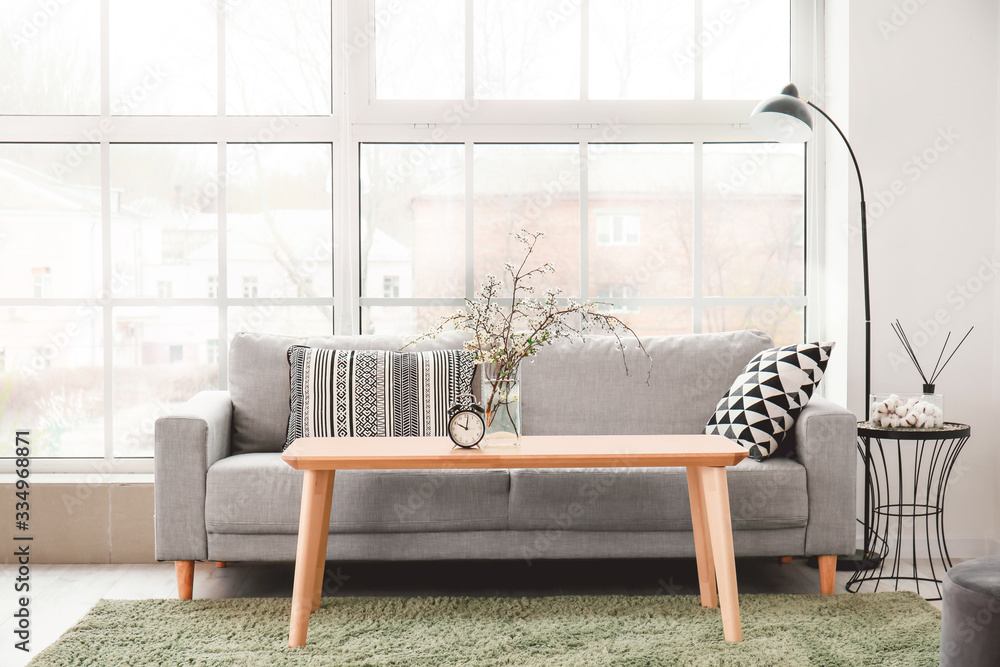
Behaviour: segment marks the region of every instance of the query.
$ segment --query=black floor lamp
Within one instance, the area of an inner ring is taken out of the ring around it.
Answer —
[[[797,87],[789,83],[780,94],[766,99],[759,103],[752,113],[750,119],[750,126],[765,138],[775,141],[791,143],[804,143],[811,138],[813,131],[812,115],[806,105],[816,110],[835,128],[847,147],[856,170],[861,196],[861,231],[863,274],[865,331],[865,391],[862,403],[866,412],[862,419],[867,419],[867,407],[871,389],[871,326],[867,237],[866,206],[862,176],[856,157],[849,141],[843,132],[826,112],[811,102],[800,97]],[[867,569],[874,566],[870,559],[871,548],[870,537],[866,531],[864,538],[864,552],[853,561],[858,564],[848,569]],[[869,452],[865,452],[866,460],[865,471],[865,517],[870,513],[870,501],[868,491],[871,483],[868,462]]]

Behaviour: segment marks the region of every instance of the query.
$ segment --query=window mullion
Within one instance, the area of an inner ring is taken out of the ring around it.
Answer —
[[[590,63],[589,34],[589,0],[580,0],[580,13],[581,29],[580,42],[580,98],[583,102],[589,100],[589,67]]]
[[[703,100],[703,60],[704,48],[695,48],[694,53],[694,98],[697,102]],[[703,0],[694,0],[694,44],[700,43],[702,39],[701,35],[703,27]]]
[[[589,192],[589,182],[588,173],[589,167],[588,142],[581,142],[579,146],[580,154],[580,178],[579,197],[580,229],[580,293],[581,299],[585,300],[589,298],[589,242],[588,224],[589,210],[588,206]]]
[[[104,460],[114,459],[113,392],[114,348],[112,300],[106,298],[101,307],[103,334],[103,354],[104,370],[103,374],[104,410]],[[109,295],[112,282],[111,231],[110,145],[108,134],[102,131],[100,135],[100,164],[102,256],[102,283]],[[110,111],[110,0],[100,0],[100,85],[101,127],[109,127]]]
[[[475,97],[476,93],[475,88],[475,55],[474,50],[475,46],[474,31],[474,4],[473,0],[465,0],[465,97],[467,101],[472,101]]]
[[[694,142],[693,147],[693,210],[692,233],[692,287],[693,305],[692,320],[694,333],[701,333],[703,329],[703,266],[702,262],[703,250],[703,146],[703,142]]]
[[[226,300],[228,296],[228,218],[227,187],[229,180],[227,176],[227,143],[220,141],[218,147],[217,181],[218,185],[217,209],[218,259],[218,281],[216,295],[218,305],[219,323],[218,363],[219,389],[226,389],[228,385],[228,309]]]
[[[466,258],[465,287],[465,295],[467,299],[473,299],[475,292],[475,252],[474,187],[474,144],[470,142],[465,142],[465,206],[466,228],[466,241],[465,254]]]

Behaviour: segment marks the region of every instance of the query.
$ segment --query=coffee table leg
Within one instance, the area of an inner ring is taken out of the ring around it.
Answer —
[[[316,572],[311,612],[320,609],[324,578],[327,548],[329,533],[329,526],[331,510],[332,493],[335,481],[335,471],[329,471],[329,481],[325,493],[323,516],[320,520],[321,529],[317,545]]]
[[[738,595],[728,490],[725,467],[706,467],[700,468],[703,485],[719,595],[725,640],[735,642],[742,641]]]
[[[324,527],[322,520],[324,515],[328,516],[332,487],[333,471],[315,470],[306,470],[304,476],[299,526],[289,637],[289,647],[297,647],[305,645],[316,586],[317,561],[319,552],[319,544],[324,534],[328,534],[328,521]]]
[[[687,467],[687,478],[697,564],[701,602],[703,607],[718,607],[718,602],[716,591],[716,582],[711,539],[706,517],[707,510],[703,483],[699,467]]]

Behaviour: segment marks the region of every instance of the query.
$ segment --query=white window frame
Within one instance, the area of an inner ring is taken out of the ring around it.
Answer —
[[[360,238],[359,151],[362,143],[457,143],[465,145],[467,194],[472,192],[472,148],[475,142],[576,143],[585,159],[588,143],[692,143],[695,148],[695,207],[702,197],[701,146],[713,142],[758,142],[746,121],[756,100],[701,101],[701,54],[695,58],[696,88],[694,101],[530,101],[474,100],[468,84],[466,100],[441,101],[374,100],[374,51],[371,38],[355,55],[357,35],[373,35],[376,24],[371,0],[333,0],[332,107],[328,115],[294,116],[226,116],[226,2],[217,3],[218,100],[215,116],[115,116],[111,115],[108,20],[110,0],[99,0],[101,20],[100,50],[101,86],[100,116],[0,116],[0,143],[46,143],[95,144],[100,154],[102,202],[102,276],[105,286],[112,280],[110,219],[116,198],[110,187],[110,147],[118,143],[209,143],[217,145],[219,165],[227,165],[228,144],[246,143],[250,137],[262,143],[326,143],[332,145],[334,334],[360,334],[362,307],[385,304],[385,299],[360,296]],[[173,305],[218,307],[219,389],[227,389],[228,329],[227,308],[279,305],[330,305],[330,298],[246,298],[228,295],[226,183],[221,178],[218,205],[219,270],[216,297],[171,299]],[[804,93],[821,90],[824,0],[792,1],[792,78]],[[152,472],[152,459],[113,458],[113,386],[114,348],[107,342],[104,350],[105,446],[102,458],[33,459],[33,471],[110,474]],[[822,166],[823,140],[821,132],[807,150],[807,296],[784,301],[807,308],[807,334],[812,336],[819,326],[810,315],[823,253],[819,212],[823,211]],[[701,296],[700,232],[694,229],[694,323],[700,328],[702,304],[720,305],[745,304],[749,301]],[[100,305],[106,341],[111,340],[113,307],[162,305],[160,299],[113,297]],[[67,298],[23,299],[0,299],[0,308],[82,305],[87,300]],[[474,282],[472,198],[467,195],[466,262],[467,297],[472,296]],[[393,298],[394,305],[461,305],[463,299]],[[472,0],[466,0],[466,68],[472,68]],[[638,298],[622,306],[692,304],[692,299]],[[580,211],[582,253],[587,251],[588,211],[585,199]],[[588,0],[580,0],[582,48],[586,49]],[[581,96],[586,97],[588,77],[587,58],[581,59]],[[470,117],[456,127],[444,120],[457,110]],[[589,278],[584,264],[581,274],[581,295],[587,297]],[[701,31],[701,1],[696,0],[695,35]],[[0,460],[0,473],[13,471],[13,459]],[[760,298],[762,306],[775,300]]]

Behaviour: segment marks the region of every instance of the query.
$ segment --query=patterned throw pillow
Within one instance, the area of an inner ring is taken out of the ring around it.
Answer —
[[[461,350],[445,350],[410,353],[375,350],[341,350],[291,346],[288,352],[290,371],[290,411],[285,449],[298,437],[405,436],[438,436],[447,434],[446,413],[460,394],[469,392],[475,368],[472,354]]]
[[[786,346],[762,351],[753,358],[718,405],[705,430],[706,434],[727,436],[749,450],[751,456],[758,461],[774,453],[822,378],[835,343],[811,343]]]

